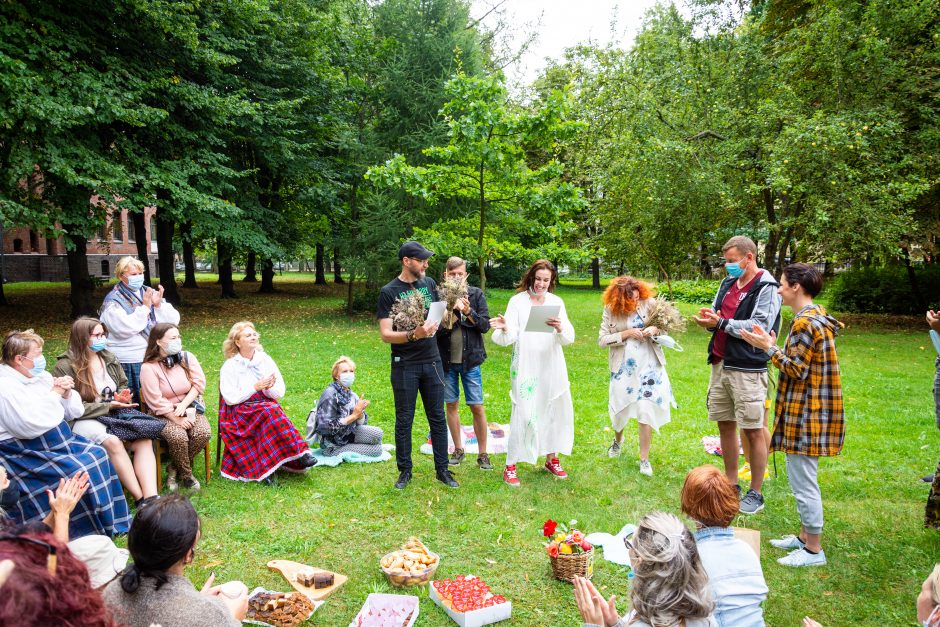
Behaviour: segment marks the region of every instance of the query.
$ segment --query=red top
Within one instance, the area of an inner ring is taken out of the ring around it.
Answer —
[[[722,301],[718,313],[721,318],[729,319],[733,318],[737,308],[761,273],[758,272],[747,284],[742,287],[738,287],[738,281],[734,282]],[[712,349],[713,363],[717,363],[724,359],[725,349],[728,335],[725,331],[716,330]]]

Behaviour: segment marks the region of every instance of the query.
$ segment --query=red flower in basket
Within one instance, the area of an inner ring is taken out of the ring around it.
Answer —
[[[550,557],[558,557],[559,553],[558,543],[554,541],[547,546],[547,551]]]
[[[546,537],[551,537],[555,532],[558,526],[558,523],[550,519],[544,523],[543,528],[543,535]]]
[[[574,543],[579,544],[583,541],[585,536],[581,531],[575,529],[571,531],[571,539]]]

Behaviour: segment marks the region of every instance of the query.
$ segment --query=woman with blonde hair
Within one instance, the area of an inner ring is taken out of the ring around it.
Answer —
[[[44,339],[31,330],[9,332],[3,340],[0,368],[0,461],[20,493],[15,504],[7,511],[16,522],[23,523],[42,519],[51,511],[47,492],[56,489],[62,478],[87,473],[89,488],[82,496],[69,521],[69,532],[72,538],[95,534],[111,536],[127,532],[131,520],[121,485],[104,449],[84,438],[74,435],[66,422],[82,415],[84,408],[71,377],[54,377],[45,370],[46,360],[43,354]]]
[[[708,576],[701,562],[694,538],[685,525],[675,515],[662,512],[652,512],[640,520],[632,539],[625,538],[635,576],[630,587],[631,612],[622,618],[617,614],[614,595],[606,601],[589,580],[578,576],[574,582],[575,599],[582,616],[584,627],[625,627],[629,625],[637,627],[713,627],[717,625],[712,616],[714,605],[709,589]]]
[[[105,448],[123,486],[135,499],[138,507],[145,506],[158,496],[153,440],[159,439],[167,421],[139,412],[132,401],[126,375],[116,356],[108,350],[108,330],[99,320],[83,316],[73,322],[70,331],[67,351],[59,355],[53,374],[58,377],[71,377],[83,404],[84,412],[69,423],[73,432]],[[125,442],[134,454],[133,463],[125,449]]]
[[[164,288],[158,284],[156,291],[144,285],[144,263],[133,257],[127,256],[120,259],[115,266],[115,275],[118,281],[106,296],[99,312],[99,319],[110,331],[110,348],[121,364],[127,378],[127,383],[135,403],[139,402],[139,375],[151,327],[160,322],[179,324],[180,314],[171,304],[163,300]]]
[[[234,324],[222,346],[226,359],[220,371],[219,432],[225,446],[220,472],[224,478],[243,481],[259,481],[269,484],[274,484],[273,473],[280,468],[294,472],[303,472],[317,463],[305,441],[278,403],[286,390],[284,380],[274,360],[264,352],[259,342],[259,335],[252,322],[244,321]]]
[[[178,326],[171,323],[157,323],[151,331],[140,375],[142,398],[147,405],[149,411],[164,418],[167,422],[161,436],[167,441],[171,460],[167,469],[167,487],[174,492],[180,485],[187,489],[198,491],[202,488],[193,475],[192,466],[193,459],[207,444],[211,435],[211,428],[205,416],[205,406],[201,398],[207,384],[205,374],[195,355],[182,350],[182,337]]]
[[[320,447],[324,455],[333,456],[348,452],[352,452],[371,457],[378,457],[383,453],[382,442],[383,431],[379,428],[368,424],[368,415],[365,410],[371,404],[368,400],[359,397],[351,388],[355,379],[356,365],[348,356],[340,356],[332,366],[333,381],[320,396],[316,409],[314,430],[320,437]]]
[[[641,474],[652,476],[653,472],[649,457],[653,432],[671,421],[671,408],[676,406],[669,378],[665,368],[666,362],[662,347],[652,339],[662,332],[654,326],[647,326],[646,317],[654,301],[653,287],[631,276],[619,276],[610,283],[603,296],[604,308],[599,332],[598,345],[609,349],[609,414],[615,434],[613,442],[608,449],[608,457],[620,456],[625,427],[631,418],[638,422],[640,469]]]

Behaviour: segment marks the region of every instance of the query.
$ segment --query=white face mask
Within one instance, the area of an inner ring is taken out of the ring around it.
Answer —
[[[345,372],[340,374],[338,379],[341,384],[348,388],[354,383],[355,377],[354,372]]]
[[[182,348],[182,342],[180,338],[175,340],[170,340],[166,345],[164,350],[166,351],[167,355],[175,355],[181,352]]]
[[[675,339],[670,336],[663,334],[663,335],[652,336],[653,341],[660,345],[669,348],[682,353],[683,349],[678,343]]]

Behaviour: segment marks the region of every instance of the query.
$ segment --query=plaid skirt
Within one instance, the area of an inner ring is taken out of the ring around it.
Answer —
[[[36,438],[28,440],[9,439],[0,441],[0,462],[6,469],[11,480],[17,482],[21,495],[20,500],[8,513],[16,522],[25,523],[41,520],[51,511],[46,490],[56,491],[60,479],[68,478],[83,470],[89,474],[89,487],[70,516],[69,531],[71,539],[94,534],[111,536],[127,533],[131,520],[121,484],[103,448],[79,436],[73,434],[65,421]]]
[[[258,392],[240,404],[230,406],[220,397],[218,429],[225,446],[220,473],[225,478],[244,481],[259,481],[266,478],[281,466],[299,458],[309,451],[308,445],[277,402]]]
[[[161,433],[166,425],[166,420],[149,415],[132,408],[124,408],[114,410],[96,419],[107,427],[108,433],[125,442],[129,442],[141,439],[155,440],[160,438]]]

